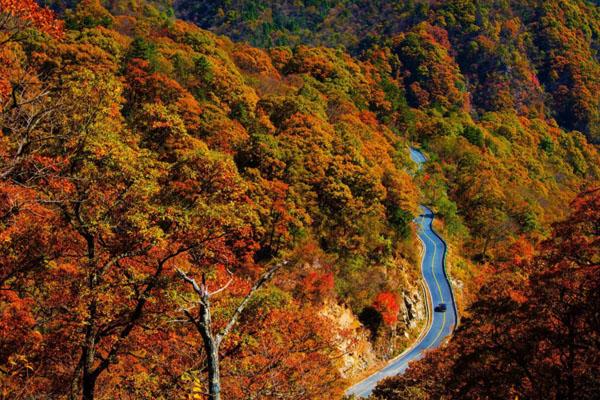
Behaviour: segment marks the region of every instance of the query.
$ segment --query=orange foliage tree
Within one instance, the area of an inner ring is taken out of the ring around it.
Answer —
[[[447,347],[428,354],[424,360],[411,366],[405,375],[386,380],[374,390],[374,395],[384,399],[438,398],[446,396],[456,398],[475,399],[479,398],[592,399],[597,397],[599,364],[597,359],[600,333],[596,312],[600,304],[600,242],[598,238],[598,228],[600,221],[600,189],[594,189],[583,193],[571,203],[573,212],[567,220],[556,224],[551,237],[539,245],[535,256],[506,263],[492,270],[479,291],[478,299],[471,308],[471,317],[463,320],[458,332]]]
[[[29,26],[35,27],[41,31],[54,36],[61,36],[63,33],[63,22],[57,19],[52,11],[39,5],[35,0],[0,0],[0,31],[5,37],[0,38],[0,45],[16,39],[19,33]]]

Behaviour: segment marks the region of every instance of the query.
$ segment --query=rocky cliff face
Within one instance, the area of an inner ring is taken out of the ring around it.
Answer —
[[[360,323],[357,318],[348,307],[331,302],[326,302],[322,309],[322,315],[330,319],[344,335],[338,335],[338,345],[342,355],[339,367],[343,377],[348,378],[352,377],[369,368],[377,362],[377,357],[369,338],[369,332]]]
[[[370,339],[370,333],[360,322],[354,313],[346,306],[330,301],[324,303],[321,314],[329,319],[337,327],[337,331],[341,333],[336,337],[341,356],[339,367],[342,376],[350,379],[357,376],[374,366],[378,363],[393,356],[404,348],[410,345],[420,333],[419,327],[423,326],[426,315],[426,309],[425,300],[419,286],[403,292],[400,299],[400,310],[398,316],[398,326],[393,334],[380,336],[373,344]]]
[[[403,332],[407,338],[409,335],[408,331],[416,328],[418,323],[426,318],[426,311],[425,300],[421,292],[417,287],[411,291],[403,293],[400,314],[400,320],[403,321],[407,329]]]

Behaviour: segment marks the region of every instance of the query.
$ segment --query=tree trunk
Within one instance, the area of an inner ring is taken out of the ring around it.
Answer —
[[[482,262],[486,262],[485,261],[487,257],[487,251],[489,244],[490,240],[491,240],[489,236],[486,236],[484,242],[484,244],[482,254]]]
[[[95,293],[88,307],[88,317],[87,324],[83,346],[82,363],[82,399],[87,400],[93,400],[95,385],[97,377],[94,370],[96,335],[97,301]],[[97,277],[94,273],[90,280],[90,287],[93,291]]]
[[[392,327],[391,329],[389,346],[388,353],[390,355],[392,355],[395,347],[395,341],[397,334],[397,324],[395,323]]]
[[[200,303],[200,323],[198,325],[203,341],[205,351],[207,355],[208,380],[209,388],[209,400],[220,400],[220,382],[219,359],[219,336],[213,335],[212,328],[212,324],[210,308],[210,302],[207,293]]]
[[[86,232],[84,236],[87,242],[88,269],[90,268],[88,279],[88,288],[92,297],[87,307],[88,312],[85,335],[82,352],[82,400],[94,400],[95,387],[97,376],[94,372],[95,351],[96,339],[96,324],[98,303],[96,290],[96,286],[99,278],[96,270],[95,247],[95,242],[93,236]]]
[[[208,346],[205,346],[207,351],[208,376],[209,384],[209,400],[220,400],[220,382],[219,359],[218,349],[215,345],[214,341],[211,341]]]
[[[261,276],[255,283],[241,303],[238,306],[228,323],[219,334],[213,334],[210,305],[210,296],[221,291],[226,288],[228,284],[222,288],[212,293],[207,290],[206,281],[206,275],[202,273],[202,283],[200,287],[195,280],[189,277],[182,271],[177,269],[178,274],[187,282],[192,285],[193,289],[199,296],[199,317],[194,316],[187,310],[183,310],[190,321],[195,325],[203,340],[203,347],[207,356],[208,381],[209,391],[209,400],[220,400],[221,398],[219,359],[219,348],[222,341],[233,327],[248,303],[253,293],[272,277],[276,270],[287,263],[285,261],[274,266]]]
[[[82,381],[82,400],[93,400],[95,393],[95,387],[97,378],[97,374],[93,373],[84,374]]]

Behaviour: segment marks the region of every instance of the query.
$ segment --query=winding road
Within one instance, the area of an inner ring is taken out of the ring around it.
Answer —
[[[433,229],[432,224],[435,215],[428,207],[420,206],[422,214],[414,220],[418,226],[418,236],[423,245],[424,250],[421,265],[421,271],[426,285],[429,298],[428,305],[428,312],[433,317],[429,319],[430,323],[426,328],[426,333],[422,335],[413,346],[391,361],[383,368],[367,378],[348,389],[345,395],[354,395],[358,397],[368,397],[379,381],[385,378],[403,373],[407,368],[410,362],[421,358],[425,351],[439,347],[446,338],[452,334],[458,318],[455,302],[450,283],[446,273],[445,266],[446,244]],[[426,160],[423,153],[411,147],[410,152],[412,160],[421,166]],[[433,308],[444,302],[447,306],[446,312],[434,312]]]

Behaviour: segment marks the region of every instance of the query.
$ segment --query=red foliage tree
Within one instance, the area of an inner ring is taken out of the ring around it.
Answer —
[[[381,313],[384,323],[388,326],[393,326],[397,323],[398,313],[400,308],[397,302],[397,297],[395,294],[388,292],[382,292],[377,295],[373,304],[373,307]]]
[[[9,35],[4,38],[0,38],[0,44],[2,44],[15,39],[17,34],[30,26],[32,26],[46,33],[57,37],[63,35],[63,22],[56,19],[54,14],[51,10],[42,7],[34,0],[0,0],[0,32]]]

